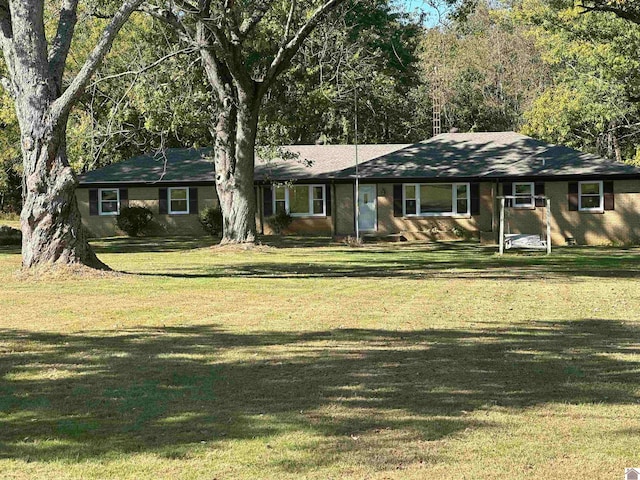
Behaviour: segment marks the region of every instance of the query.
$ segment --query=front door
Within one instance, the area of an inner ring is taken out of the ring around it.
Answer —
[[[377,224],[376,199],[376,185],[359,185],[359,230],[364,231],[375,231]]]

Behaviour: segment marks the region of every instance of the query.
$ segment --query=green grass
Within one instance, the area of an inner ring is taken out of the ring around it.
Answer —
[[[317,241],[290,240],[251,251],[209,248],[207,240],[109,239],[94,243],[100,257],[122,275],[39,279],[16,277],[20,262],[18,250],[0,247],[0,470],[3,478],[180,478],[375,479],[476,478],[555,479],[583,475],[589,478],[621,478],[625,467],[637,466],[640,424],[640,249],[580,248],[559,249],[552,255],[510,254],[500,259],[493,250],[467,244],[392,244],[350,248]]]
[[[0,213],[0,226],[5,225],[7,225],[13,228],[19,229],[20,227],[20,222],[19,215],[15,214],[10,214]]]

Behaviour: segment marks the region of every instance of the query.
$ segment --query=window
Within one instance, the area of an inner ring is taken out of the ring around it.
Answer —
[[[470,187],[468,183],[441,184],[404,184],[404,216],[447,216],[470,215]]]
[[[302,215],[309,214],[311,211],[309,207],[309,192],[310,188],[307,186],[293,186],[288,189],[289,197],[289,213],[292,215]]]
[[[287,189],[284,187],[276,187],[275,189],[274,204],[275,202],[274,214],[284,213],[288,212],[287,211],[287,204],[286,200],[287,194]]]
[[[119,213],[120,200],[119,189],[100,189],[98,199],[99,215],[118,215]]]
[[[578,183],[579,187],[578,191],[579,193],[579,210],[587,212],[599,212],[604,210],[603,181],[586,181]]]
[[[273,198],[274,204],[274,214],[286,212],[293,216],[326,216],[326,190],[324,185],[294,185],[289,187],[279,186],[274,188],[274,194]]]
[[[513,194],[515,198],[513,200],[513,206],[517,208],[531,208],[535,206],[534,199],[534,183],[524,182],[526,183],[513,183]]]
[[[189,214],[189,188],[169,188],[169,214]]]
[[[405,215],[417,215],[418,211],[417,210],[417,198],[418,198],[416,193],[417,189],[417,185],[404,185],[405,191],[404,190],[405,195]]]
[[[324,194],[325,190],[324,186],[312,186],[312,210],[311,210],[314,215],[325,215],[325,201]]]

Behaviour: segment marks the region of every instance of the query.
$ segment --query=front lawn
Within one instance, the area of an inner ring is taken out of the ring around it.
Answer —
[[[12,227],[10,228],[20,229],[20,220],[18,215],[16,214],[6,214],[0,213],[0,226],[6,225],[7,226]]]
[[[468,244],[392,244],[350,248],[316,240],[310,243],[291,241],[250,250],[210,248],[207,240],[170,239],[108,239],[94,243],[100,257],[120,274],[88,276],[70,272],[70,278],[52,275],[45,280],[15,275],[20,263],[19,250],[0,246],[0,470],[2,478],[345,479],[507,478],[511,479],[622,478],[625,467],[640,466],[640,249],[576,248],[558,249],[553,255],[513,254],[500,258],[491,250]]]

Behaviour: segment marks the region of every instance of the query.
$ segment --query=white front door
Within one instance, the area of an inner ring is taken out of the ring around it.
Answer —
[[[377,226],[376,197],[376,185],[359,185],[359,230],[364,231],[375,231]]]

